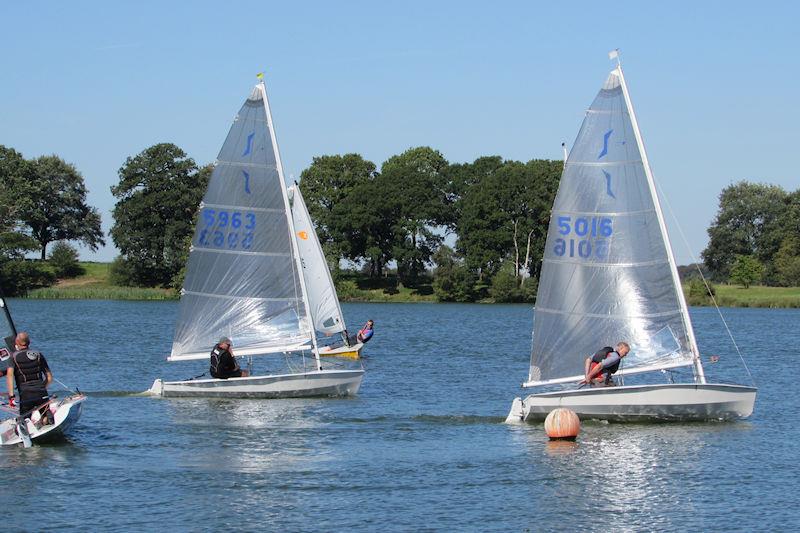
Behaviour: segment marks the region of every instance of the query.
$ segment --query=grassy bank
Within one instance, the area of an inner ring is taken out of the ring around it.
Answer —
[[[177,293],[169,289],[128,287],[116,286],[109,282],[110,263],[81,262],[85,274],[73,279],[61,280],[54,286],[32,290],[27,297],[37,299],[101,299],[124,300],[164,300],[177,299]],[[405,303],[416,302],[437,302],[430,280],[423,280],[416,288],[404,287],[395,276],[372,279],[359,274],[342,273],[337,281],[337,291],[341,301]],[[800,308],[800,287],[774,287],[752,286],[746,289],[739,285],[714,285],[718,305],[725,307]],[[710,299],[703,301],[693,299],[689,305],[712,305]],[[684,291],[688,294],[688,287],[684,285]]]
[[[337,293],[341,301],[362,302],[393,302],[397,303],[410,302],[436,302],[437,300],[429,280],[424,281],[417,287],[413,288],[405,287],[397,280],[396,276],[390,276],[378,279],[369,278],[361,275],[347,273],[341,274],[336,283]]]
[[[737,285],[714,285],[717,303],[720,307],[746,307],[769,308],[800,308],[800,287],[777,287],[751,286],[747,289]]]
[[[176,292],[168,289],[130,287],[114,286],[109,281],[110,263],[80,262],[85,271],[83,275],[73,279],[59,280],[54,286],[31,290],[26,297],[34,299],[99,299],[122,300],[164,300],[177,298]]]

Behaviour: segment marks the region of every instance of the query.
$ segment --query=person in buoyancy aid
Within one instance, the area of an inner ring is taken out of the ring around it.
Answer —
[[[30,338],[26,332],[20,332],[15,339],[15,347],[16,351],[12,354],[6,378],[10,403],[13,407],[15,402],[14,389],[15,382],[19,397],[19,412],[21,417],[30,418],[31,413],[38,408],[41,415],[40,425],[47,425],[53,422],[49,407],[47,403],[49,398],[46,388],[53,382],[53,377],[43,353],[30,349]]]
[[[630,352],[630,348],[627,342],[619,342],[615,349],[607,346],[599,350],[585,361],[585,376],[581,383],[593,385],[597,384],[614,385],[612,375],[617,372],[624,357]]]
[[[227,379],[233,377],[245,377],[249,376],[249,372],[240,368],[232,352],[232,341],[227,337],[222,337],[212,350],[210,356],[210,373],[213,378],[222,379]]]
[[[347,342],[348,346],[352,346],[358,343],[366,344],[372,337],[374,333],[374,321],[370,319],[366,323],[363,328],[359,330],[357,334],[347,337]]]

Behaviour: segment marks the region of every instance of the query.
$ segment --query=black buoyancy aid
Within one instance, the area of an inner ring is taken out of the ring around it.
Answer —
[[[212,377],[216,377],[224,375],[232,369],[230,369],[225,367],[223,363],[223,355],[228,354],[230,357],[230,351],[221,349],[219,345],[216,345],[212,350],[210,356],[210,373]]]
[[[46,388],[45,375],[45,368],[43,362],[43,357],[41,353],[36,351],[26,349],[15,352],[11,358],[15,367],[15,378],[17,382],[17,386],[20,392],[44,390]]]
[[[596,352],[592,357],[592,361],[596,363],[602,363],[609,355],[613,353],[618,353],[611,347],[604,347]],[[621,362],[621,358],[615,364],[610,366],[603,369],[602,372],[604,374],[608,377],[612,374],[616,373],[619,368]]]
[[[220,362],[220,357],[223,351],[217,344],[212,350],[210,356],[210,374],[215,377],[218,373],[218,369]]]

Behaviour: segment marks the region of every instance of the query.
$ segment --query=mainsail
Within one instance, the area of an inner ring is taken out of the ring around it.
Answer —
[[[299,252],[305,274],[304,278],[314,326],[317,331],[326,335],[330,335],[344,331],[345,325],[340,305],[325,257],[302,195],[299,186],[295,185],[289,188],[292,196],[292,213],[294,222],[295,234]]]
[[[1,295],[0,297],[0,353],[4,347],[9,351],[14,351],[14,342],[17,332],[5,300]]]
[[[286,188],[278,168],[279,158],[266,113],[265,90],[263,85],[256,87],[239,112],[221,149],[201,206],[188,263],[170,360],[205,358],[219,338],[224,335],[233,339],[237,355],[268,353],[296,349],[313,338],[312,327],[308,319],[296,260]]]
[[[633,350],[622,362],[625,373],[693,364],[693,335],[673,269],[668,242],[652,185],[648,181],[646,159],[623,86],[622,72],[619,66],[612,71],[589,109],[565,166],[551,216],[536,303],[531,360],[528,386],[582,378],[584,360],[600,347],[627,340]]]

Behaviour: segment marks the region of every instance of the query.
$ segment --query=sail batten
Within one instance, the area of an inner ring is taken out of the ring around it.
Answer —
[[[633,348],[625,360],[626,370],[660,368],[665,364],[681,366],[691,364],[694,356],[692,336],[673,276],[671,256],[657,201],[652,190],[646,159],[623,86],[621,70],[613,69],[590,107],[565,164],[551,215],[538,289],[534,323],[529,382],[537,384],[567,381],[582,374],[584,359],[603,346],[625,341]]]
[[[628,262],[597,264],[587,264],[576,261],[549,259],[544,259],[543,262],[558,264],[565,264],[574,265],[583,268],[607,268],[611,267],[616,268],[633,268],[651,266],[667,263],[668,265],[669,262],[661,259],[652,261],[634,263]]]
[[[545,313],[567,315],[579,315],[594,318],[608,318],[630,320],[655,318],[668,317],[680,314],[680,310],[674,310],[657,313],[633,315],[613,315],[605,313],[603,314],[595,314],[582,312],[577,313],[559,309],[549,309],[536,307],[536,312],[540,314]]]

